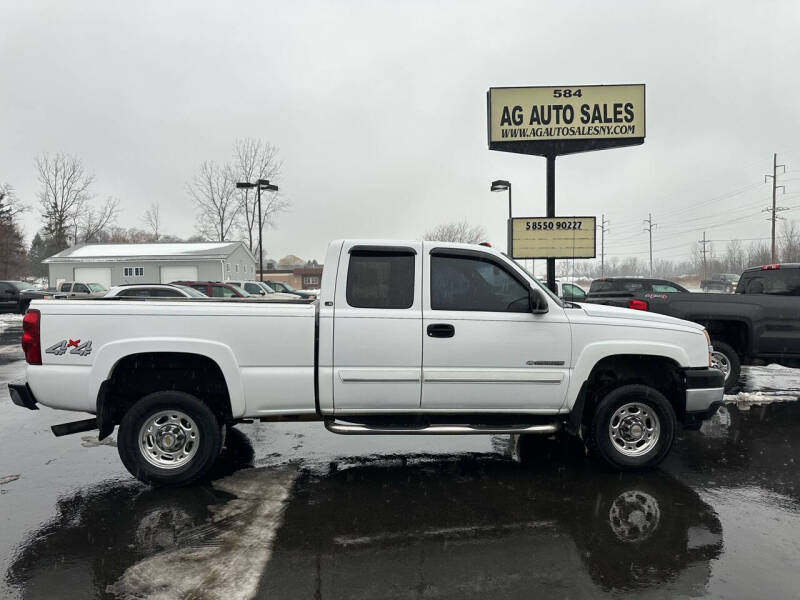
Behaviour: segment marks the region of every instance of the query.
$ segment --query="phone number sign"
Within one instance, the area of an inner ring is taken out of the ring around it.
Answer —
[[[596,217],[526,217],[512,219],[512,256],[516,259],[556,258],[596,258]]]

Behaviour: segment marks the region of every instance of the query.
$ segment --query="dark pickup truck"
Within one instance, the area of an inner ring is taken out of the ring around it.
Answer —
[[[791,367],[800,365],[800,263],[768,265],[749,269],[742,274],[734,294],[691,293],[676,284],[659,280],[635,279],[613,279],[598,280],[592,283],[586,302],[619,306],[655,312],[699,323],[706,327],[712,339],[714,365],[725,374],[726,390],[736,386],[742,364],[757,364],[763,362],[773,362]],[[668,291],[662,286],[666,285],[674,289]]]

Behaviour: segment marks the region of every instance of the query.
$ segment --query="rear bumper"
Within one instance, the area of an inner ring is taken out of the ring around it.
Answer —
[[[31,390],[27,383],[16,382],[8,384],[9,391],[12,402],[16,405],[31,410],[38,410],[37,401]]]
[[[700,421],[710,418],[722,403],[724,394],[724,376],[719,370],[710,368],[690,369],[685,370],[686,384],[685,410],[687,419],[694,421]]]

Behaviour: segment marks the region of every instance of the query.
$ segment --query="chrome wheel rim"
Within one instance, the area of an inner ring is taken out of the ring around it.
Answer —
[[[614,501],[609,511],[609,523],[614,534],[621,542],[641,542],[650,537],[658,527],[660,519],[660,510],[657,500],[649,494],[638,490],[630,490],[619,495]]]
[[[190,462],[197,452],[199,446],[200,436],[197,426],[191,417],[182,411],[174,410],[158,412],[149,417],[141,427],[139,435],[139,448],[142,455],[151,465],[164,469],[175,469],[181,467]]]
[[[726,355],[716,350],[712,352],[711,359],[711,364],[712,368],[718,369],[723,373],[725,381],[727,381],[729,377],[731,368],[730,361]]]
[[[609,423],[609,437],[615,449],[622,454],[629,457],[638,457],[646,454],[652,450],[658,442],[660,435],[660,422],[657,415],[653,409],[644,403],[632,402],[619,407],[614,413]]]

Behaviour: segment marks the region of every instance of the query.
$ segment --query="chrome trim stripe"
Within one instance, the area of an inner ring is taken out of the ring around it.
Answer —
[[[423,382],[440,383],[535,383],[560,384],[564,378],[564,374],[556,371],[539,371],[530,369],[518,370],[503,369],[489,370],[455,370],[443,369],[439,370],[425,369],[423,373]]]
[[[464,425],[432,425],[418,428],[400,427],[369,427],[364,425],[338,422],[331,420],[325,420],[325,428],[334,433],[348,435],[391,434],[406,435],[410,434],[425,435],[492,434],[524,433],[547,434],[555,433],[561,429],[561,422],[556,422],[548,424],[512,427],[493,426],[487,427]]]
[[[346,369],[341,369],[338,371],[339,379],[343,382],[363,382],[374,383],[397,382],[420,382],[420,370],[418,369]]]
[[[724,388],[703,388],[699,389],[690,389],[686,390],[686,412],[700,412],[708,410],[713,403],[722,401],[724,396]]]

